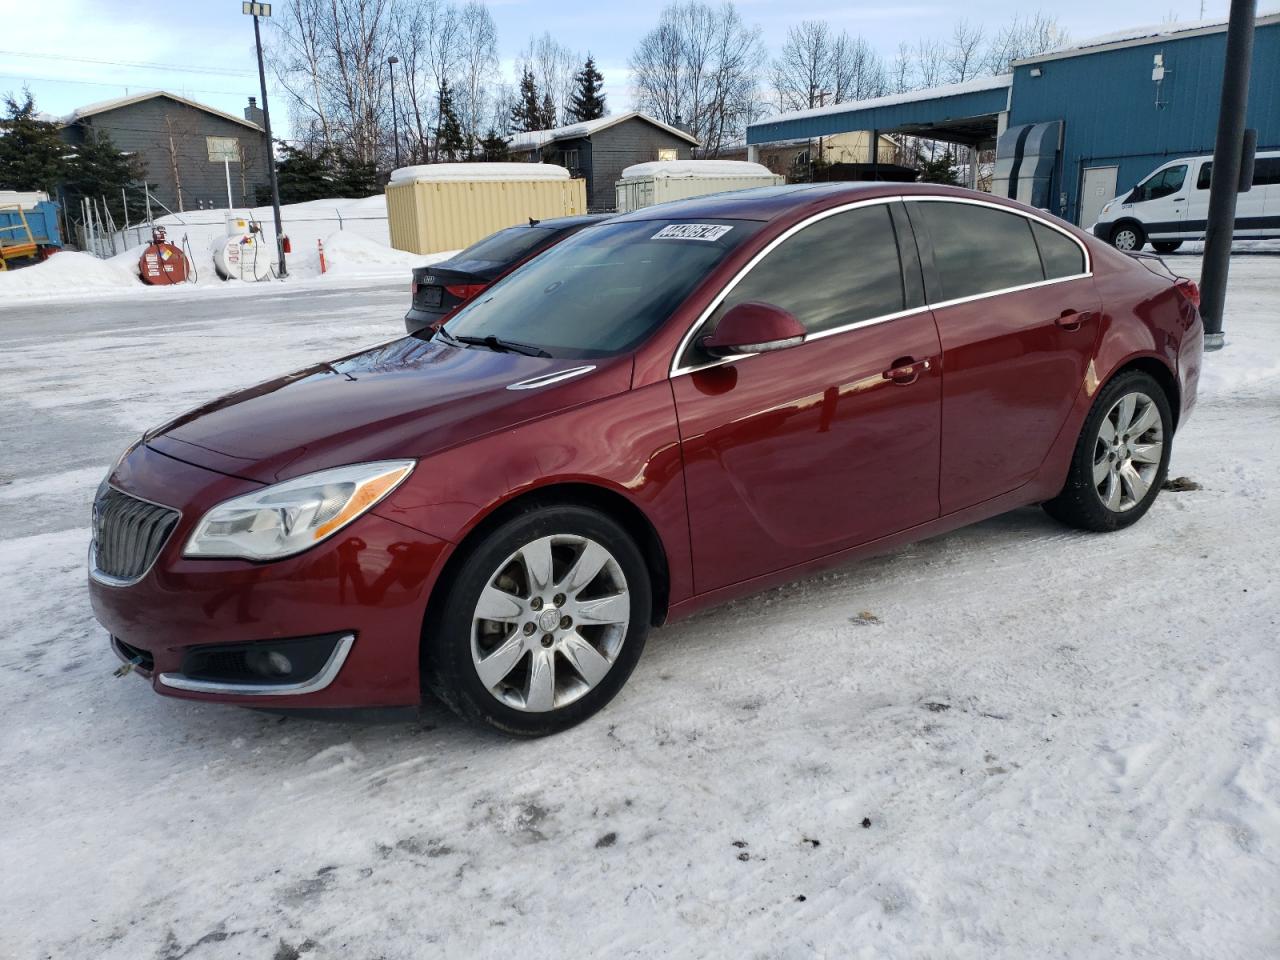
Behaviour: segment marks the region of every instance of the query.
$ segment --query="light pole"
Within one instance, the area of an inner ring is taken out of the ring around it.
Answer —
[[[391,95],[392,119],[392,132],[394,151],[395,167],[400,168],[400,156],[397,125],[397,115],[395,99],[394,65],[399,62],[398,56],[391,55],[388,60]]]
[[[1256,14],[1256,0],[1231,0],[1225,54],[1225,65],[1210,185],[1209,205],[1201,280],[1201,311],[1205,328],[1205,350],[1215,350],[1224,347],[1223,316],[1234,227],[1237,193],[1244,186],[1240,182],[1245,139],[1245,123]]]
[[[260,34],[259,17],[271,17],[271,3],[242,2],[242,13],[253,17],[262,102],[264,132],[267,140],[267,162],[272,196],[278,263],[278,276],[282,279],[288,276],[285,259],[284,240],[273,142],[271,130],[265,73]]]

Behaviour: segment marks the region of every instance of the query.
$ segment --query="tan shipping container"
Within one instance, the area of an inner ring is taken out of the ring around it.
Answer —
[[[534,219],[545,219],[586,213],[585,179],[571,179],[565,168],[549,164],[511,163],[461,163],[418,166],[395,170],[385,191],[391,247],[421,255],[462,249],[495,231]]]
[[[685,160],[681,161],[656,161],[637,164],[624,169],[622,178],[616,182],[616,210],[620,213],[629,212],[660,203],[699,196],[759,187],[785,184],[785,177],[774,174],[762,165],[750,162],[713,160]]]

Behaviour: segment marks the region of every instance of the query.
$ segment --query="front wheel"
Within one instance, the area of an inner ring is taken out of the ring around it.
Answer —
[[[1111,243],[1115,248],[1124,252],[1131,252],[1141,250],[1146,241],[1145,233],[1140,226],[1132,222],[1124,222],[1114,228],[1111,235]]]
[[[646,564],[634,541],[618,523],[596,510],[568,505],[531,508],[499,525],[470,551],[452,582],[439,616],[429,619],[424,638],[424,678],[430,690],[462,716],[520,736],[542,736],[573,726],[603,708],[622,688],[642,653],[651,612],[651,586]]]
[[[1081,529],[1100,532],[1119,530],[1136,522],[1151,507],[1165,479],[1171,450],[1172,416],[1169,401],[1160,385],[1149,374],[1134,370],[1119,374],[1098,394],[1076,445],[1066,484],[1058,496],[1044,504],[1046,511],[1062,522]]]

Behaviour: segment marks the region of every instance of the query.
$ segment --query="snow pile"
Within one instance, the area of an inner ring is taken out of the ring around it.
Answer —
[[[569,170],[556,164],[513,162],[494,162],[490,163],[445,163],[418,165],[400,168],[393,171],[390,178],[390,183],[421,182],[486,181],[549,181],[570,179]]]
[[[0,272],[0,305],[23,299],[37,300],[70,297],[92,297],[104,292],[140,286],[135,256],[132,271],[124,262],[125,258],[102,260],[89,254],[76,251],[57,252],[44,262]]]
[[[757,177],[773,181],[779,178],[764,165],[750,161],[718,160],[696,160],[651,161],[629,166],[622,171],[622,179],[648,178],[663,179],[746,178]]]

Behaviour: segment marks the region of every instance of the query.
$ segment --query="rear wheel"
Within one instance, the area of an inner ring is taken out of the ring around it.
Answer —
[[[1076,445],[1066,485],[1058,496],[1044,504],[1046,511],[1063,523],[1098,533],[1126,528],[1142,517],[1154,501],[1167,474],[1172,438],[1172,416],[1169,401],[1160,385],[1149,374],[1134,370],[1119,374],[1098,394]]]
[[[643,651],[651,609],[649,574],[641,553],[628,534],[608,516],[576,505],[532,508],[497,527],[470,552],[453,581],[438,618],[428,623],[424,643],[424,676],[429,688],[460,715],[524,737],[551,734],[580,722],[606,705],[623,686]]]
[[[1146,241],[1145,234],[1141,226],[1131,221],[1127,221],[1119,224],[1114,228],[1111,234],[1111,243],[1115,248],[1125,252],[1140,251]]]
[[[1183,241],[1179,240],[1170,240],[1168,241],[1152,241],[1153,248],[1159,253],[1170,253],[1174,252],[1181,247]]]

